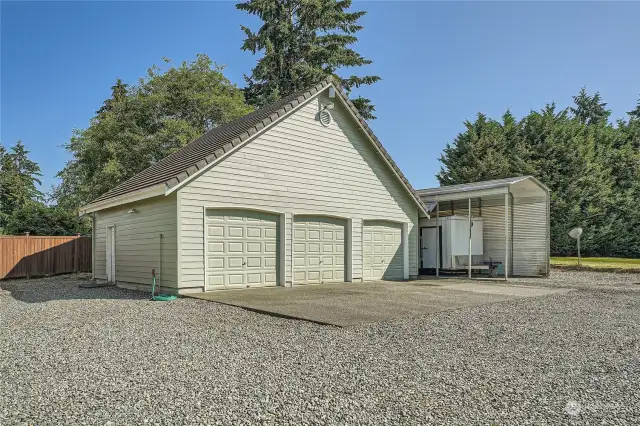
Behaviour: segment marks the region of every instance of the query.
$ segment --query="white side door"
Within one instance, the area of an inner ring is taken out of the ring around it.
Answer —
[[[334,282],[345,282],[345,221],[328,217],[310,216],[299,216],[294,218],[294,243],[293,266],[293,284],[304,284]]]
[[[116,262],[115,253],[115,226],[108,226],[106,230],[106,261],[105,265],[107,278],[107,282],[111,283],[115,282]]]
[[[437,264],[437,233],[436,235],[437,227],[429,227],[427,228],[421,228],[421,246],[422,264],[422,268],[429,269],[435,269]]]
[[[277,285],[278,246],[279,242],[278,227],[278,215],[261,212],[237,209],[218,210],[211,209],[207,211],[206,224],[206,269],[207,273],[206,284],[206,290],[233,288],[272,286]]]
[[[402,239],[402,224],[383,221],[365,221],[363,227],[363,279],[367,280],[394,279],[403,279],[404,275],[403,262]]]

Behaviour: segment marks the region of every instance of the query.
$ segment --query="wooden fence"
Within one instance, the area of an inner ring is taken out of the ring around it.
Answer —
[[[90,272],[92,267],[91,254],[92,248],[91,237],[74,236],[68,237],[46,236],[28,236],[0,236],[0,279],[49,275],[78,272]]]

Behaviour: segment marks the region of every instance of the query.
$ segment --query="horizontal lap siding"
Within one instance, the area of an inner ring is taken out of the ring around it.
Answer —
[[[152,268],[160,274],[160,234],[163,234],[162,263],[164,270],[161,277],[163,286],[175,287],[177,280],[177,219],[176,196],[172,195],[166,197],[162,196],[101,211],[96,213],[95,246],[95,277],[99,279],[106,279],[106,226],[115,225],[116,243],[116,281],[140,284],[150,284]],[[136,209],[137,213],[128,213],[131,209]]]
[[[204,272],[201,266],[203,255],[203,208],[208,207],[251,207],[293,214],[332,215],[354,219],[354,242],[353,279],[362,278],[361,219],[381,219],[409,222],[410,264],[410,275],[417,275],[417,225],[418,207],[342,106],[336,101],[336,107],[331,112],[334,121],[326,128],[317,121],[318,101],[314,99],[295,113],[180,189],[181,241],[181,287],[202,286],[204,282]],[[287,281],[290,281],[291,265],[290,252],[291,236],[287,233],[286,264]],[[322,102],[330,102],[324,93]]]

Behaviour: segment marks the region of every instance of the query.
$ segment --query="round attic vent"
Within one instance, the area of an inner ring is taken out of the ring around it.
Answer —
[[[331,123],[332,119],[331,115],[329,111],[325,109],[325,110],[320,111],[319,116],[319,120],[323,126],[328,127]]]

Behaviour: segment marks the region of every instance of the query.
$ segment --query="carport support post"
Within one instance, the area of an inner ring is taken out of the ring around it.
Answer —
[[[472,228],[471,205],[471,198],[468,198],[468,222],[469,228],[468,251],[468,276],[470,280],[472,277],[472,267],[471,269],[472,263]]]
[[[504,230],[505,236],[505,248],[504,277],[505,281],[508,280],[509,255],[509,235],[508,231],[509,217],[509,191],[508,186],[505,195],[505,226]]]

